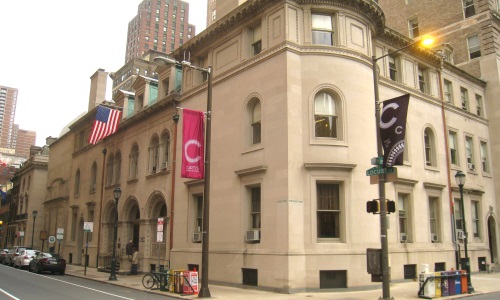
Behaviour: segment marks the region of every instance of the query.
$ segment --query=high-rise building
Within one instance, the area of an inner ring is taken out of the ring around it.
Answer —
[[[15,124],[16,132],[15,137],[16,135],[16,141],[14,146],[15,150],[17,156],[28,158],[30,157],[30,149],[31,147],[36,145],[36,131],[32,131],[23,129],[19,129],[17,124]]]
[[[150,49],[167,53],[172,51],[181,45],[195,35],[195,26],[188,23],[189,5],[187,2],[178,0],[143,0],[138,6],[138,11],[136,16],[129,22],[128,29],[125,64],[134,58],[140,58]]]
[[[0,148],[13,148],[13,139],[14,121],[17,103],[18,89],[4,86],[0,86]]]

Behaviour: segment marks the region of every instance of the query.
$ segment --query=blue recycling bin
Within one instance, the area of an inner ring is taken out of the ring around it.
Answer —
[[[454,272],[455,289],[455,294],[458,295],[462,294],[461,279],[461,272],[459,271],[454,271],[453,274]]]

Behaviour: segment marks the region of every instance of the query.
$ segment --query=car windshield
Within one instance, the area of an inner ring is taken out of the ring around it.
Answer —
[[[26,255],[30,255],[33,256],[38,254],[38,251],[34,250],[26,250]]]

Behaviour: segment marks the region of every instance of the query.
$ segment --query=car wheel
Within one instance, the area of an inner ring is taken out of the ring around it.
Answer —
[[[65,275],[65,270],[63,270],[58,273],[61,275]]]
[[[35,265],[35,267],[34,272],[38,274],[42,273],[41,272],[41,271],[38,265]]]

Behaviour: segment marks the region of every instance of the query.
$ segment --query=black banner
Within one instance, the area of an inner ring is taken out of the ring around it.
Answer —
[[[380,119],[380,135],[384,152],[384,156],[383,167],[391,167],[395,165],[403,165],[403,155],[405,147],[405,135],[407,114],[410,94],[407,94],[402,96],[384,101]]]

